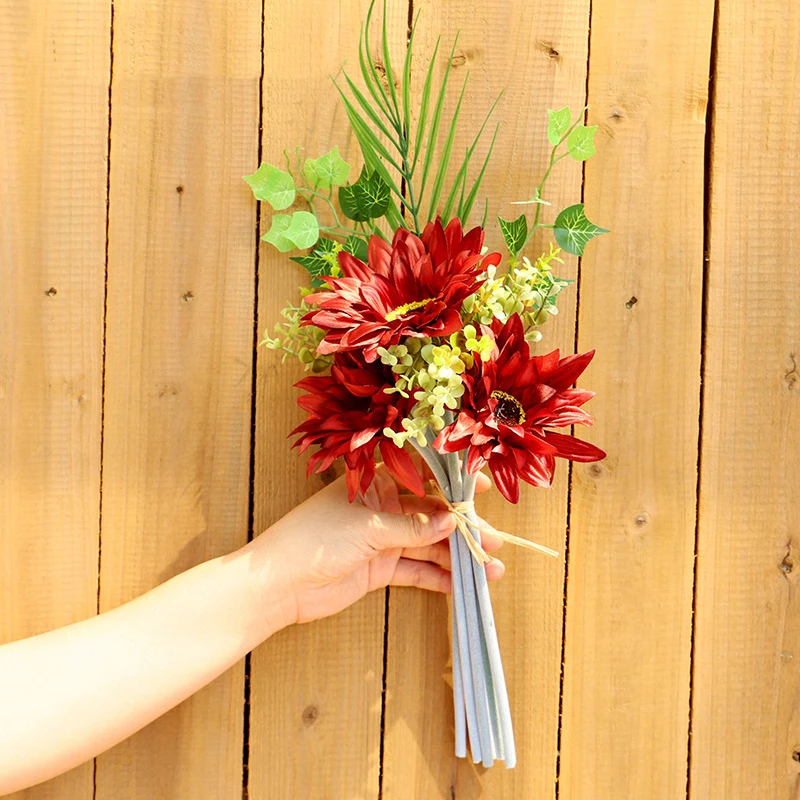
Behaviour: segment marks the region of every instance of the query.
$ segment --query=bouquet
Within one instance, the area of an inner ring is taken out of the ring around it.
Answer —
[[[566,156],[581,161],[593,155],[595,129],[572,119],[569,108],[548,112],[547,135],[552,148],[547,170],[528,203],[535,207],[532,218],[496,219],[508,256],[484,247],[488,199],[480,225],[468,226],[497,134],[497,125],[483,161],[473,170],[473,157],[498,101],[494,103],[460,163],[450,165],[464,87],[449,122],[443,114],[455,42],[436,93],[433,78],[439,42],[427,69],[417,108],[411,102],[411,71],[415,24],[410,35],[401,77],[391,67],[385,21],[380,44],[382,66],[377,65],[369,42],[374,0],[362,28],[359,55],[362,88],[344,73],[344,86],[334,80],[363,157],[363,166],[355,182],[337,147],[314,159],[286,151],[286,170],[266,163],[246,179],[258,199],[279,212],[301,204],[302,210],[273,214],[270,229],[262,238],[283,252],[307,250],[291,258],[310,273],[312,286],[282,312],[285,320],[261,343],[301,360],[310,374],[298,383],[306,419],[292,433],[301,452],[314,448],[307,470],[321,472],[343,458],[350,502],[372,484],[377,454],[400,483],[422,497],[427,490],[409,451],[418,451],[459,525],[449,541],[452,557],[452,651],[456,754],[488,766],[501,759],[510,769],[516,762],[512,720],[484,566],[487,560],[473,503],[477,472],[487,465],[501,494],[510,502],[518,503],[521,480],[538,487],[552,484],[556,457],[585,462],[604,458],[602,449],[558,430],[593,421],[582,407],[594,393],[572,387],[594,355],[531,354],[531,345],[542,339],[541,327],[557,310],[557,296],[569,283],[551,272],[562,251],[580,255],[590,238],[608,232],[587,220],[582,203],[563,209],[550,224],[541,220],[547,179],[556,163]],[[539,228],[552,228],[555,243],[533,260],[523,253]],[[528,540],[501,533],[509,541],[558,555]]]

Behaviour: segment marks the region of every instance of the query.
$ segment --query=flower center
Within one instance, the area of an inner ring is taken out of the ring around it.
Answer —
[[[435,298],[427,298],[425,299],[411,302],[397,307],[385,315],[385,321],[390,322],[395,320],[399,317],[412,311],[425,307],[428,303],[432,302]]]
[[[499,422],[510,425],[516,425],[523,424],[526,419],[524,408],[518,400],[510,394],[499,390],[491,391],[490,397],[498,401],[494,411],[494,415]]]

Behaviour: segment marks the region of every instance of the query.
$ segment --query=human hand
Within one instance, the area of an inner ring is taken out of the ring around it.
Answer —
[[[445,540],[454,530],[456,520],[439,497],[400,494],[397,484],[383,465],[379,465],[373,482],[365,495],[350,504],[343,478],[339,478],[297,507],[247,546],[258,552],[267,567],[264,573],[265,602],[272,608],[279,607],[278,627],[297,622],[306,622],[339,612],[361,598],[369,591],[387,586],[412,586],[448,593],[451,589],[449,543]],[[482,543],[488,553],[501,547],[502,539],[492,534],[492,527],[482,521]],[[504,565],[493,558],[486,568],[490,581],[502,577]],[[491,484],[489,478],[480,474],[476,491],[486,491]]]

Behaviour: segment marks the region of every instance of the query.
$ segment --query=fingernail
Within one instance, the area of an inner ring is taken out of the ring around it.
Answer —
[[[448,511],[437,511],[432,516],[432,523],[439,532],[444,533],[452,532],[455,527],[455,522],[452,514]]]

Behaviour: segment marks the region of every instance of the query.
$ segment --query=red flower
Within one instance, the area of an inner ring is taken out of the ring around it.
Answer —
[[[396,231],[391,245],[376,234],[369,241],[367,265],[347,252],[339,252],[339,263],[344,277],[326,279],[332,289],[307,296],[306,302],[320,307],[304,316],[304,322],[321,328],[327,332],[317,349],[321,355],[351,350],[362,350],[367,363],[378,359],[378,348],[397,344],[407,337],[441,337],[450,335],[461,327],[460,308],[464,299],[476,291],[481,282],[478,277],[482,268],[500,263],[500,252],[481,256],[484,232],[477,226],[464,235],[459,219],[453,219],[444,230],[440,220],[428,223],[420,238],[403,227]]]
[[[468,448],[467,469],[472,475],[488,463],[499,490],[512,504],[519,501],[519,478],[537,486],[549,486],[552,481],[556,456],[575,461],[589,462],[605,458],[605,452],[591,444],[568,435],[547,431],[546,427],[567,427],[577,423],[592,424],[593,418],[579,407],[594,396],[594,392],[569,388],[592,359],[594,352],[560,358],[557,350],[543,356],[530,356],[521,319],[515,314],[503,325],[497,321],[492,325],[497,347],[492,360],[484,363],[477,359],[474,368],[464,375],[465,391],[462,401],[462,409],[456,421],[444,429],[433,443],[439,452],[455,452]]]
[[[349,500],[353,502],[359,489],[364,492],[372,482],[375,471],[375,449],[380,446],[381,457],[391,473],[405,486],[420,496],[425,494],[423,482],[408,453],[383,436],[382,431],[386,426],[396,431],[402,430],[401,421],[409,412],[408,401],[396,394],[386,394],[383,389],[395,385],[390,371],[381,364],[363,364],[355,355],[346,354],[338,357],[329,376],[309,376],[295,385],[309,393],[299,398],[298,403],[309,415],[290,435],[301,434],[295,445],[303,452],[313,445],[319,445],[319,450],[309,457],[308,473],[325,471],[339,457],[344,457]]]

